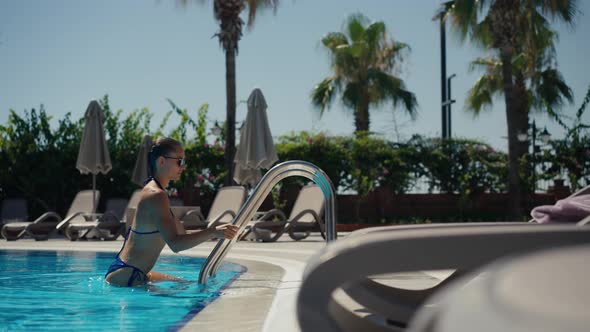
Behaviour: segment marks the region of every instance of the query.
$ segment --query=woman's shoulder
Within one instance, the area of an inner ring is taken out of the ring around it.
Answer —
[[[141,200],[141,203],[147,203],[153,205],[159,205],[167,202],[167,193],[164,191],[158,188],[147,188],[147,187],[143,189]]]

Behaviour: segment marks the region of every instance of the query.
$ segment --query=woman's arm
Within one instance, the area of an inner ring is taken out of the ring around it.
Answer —
[[[196,232],[192,232],[187,234],[183,227],[179,234],[176,226],[176,222],[170,212],[170,208],[168,200],[164,192],[157,192],[150,199],[156,215],[156,226],[160,232],[161,236],[168,245],[172,251],[177,252],[192,248],[210,239],[218,237],[224,237],[231,240],[236,234],[238,229],[236,226],[226,224]]]

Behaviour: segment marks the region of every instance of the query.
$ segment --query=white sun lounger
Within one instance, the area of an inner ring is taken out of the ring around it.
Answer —
[[[501,257],[529,252],[535,250],[590,242],[590,228],[571,225],[543,225],[530,223],[512,224],[483,224],[400,227],[393,229],[367,231],[360,235],[353,235],[331,244],[311,259],[306,269],[297,302],[297,313],[302,331],[403,331],[405,326],[390,321],[392,317],[412,316],[416,308],[408,307],[408,298],[398,293],[398,288],[389,289],[385,286],[379,288],[365,287],[364,282],[371,276],[382,274],[416,271],[457,269],[471,271]],[[342,290],[364,308],[365,313],[370,313],[370,319],[359,315],[333,297],[335,290]]]
[[[93,194],[92,190],[79,191],[75,197],[63,221],[60,216],[54,212],[46,212],[34,221],[30,222],[19,222],[6,224],[2,228],[2,234],[6,239],[15,240],[20,238],[26,234],[38,240],[44,240],[48,239],[51,233],[60,225],[64,225],[79,218],[83,220],[83,216],[94,213],[93,207],[97,205],[100,196],[100,192],[96,190],[96,201],[93,205]]]

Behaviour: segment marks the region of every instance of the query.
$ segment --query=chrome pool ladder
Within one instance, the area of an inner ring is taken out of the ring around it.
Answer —
[[[242,232],[246,226],[254,216],[259,207],[276,184],[287,177],[296,176],[300,176],[311,180],[319,186],[324,194],[325,206],[325,231],[327,243],[336,240],[337,236],[335,223],[336,219],[335,194],[334,186],[326,173],[315,165],[308,162],[295,160],[284,162],[275,166],[266,173],[235,217],[232,223],[239,227],[238,235]],[[210,254],[207,259],[200,272],[199,279],[199,284],[205,284],[209,276],[215,276],[220,264],[233,245],[237,240],[237,235],[233,240],[221,239]]]

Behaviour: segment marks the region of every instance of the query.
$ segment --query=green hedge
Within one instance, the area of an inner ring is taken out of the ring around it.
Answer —
[[[335,186],[343,190],[353,190],[363,195],[380,186],[387,186],[395,193],[404,193],[415,189],[421,179],[427,179],[427,190],[468,195],[477,191],[501,192],[505,189],[507,170],[506,166],[507,158],[506,154],[496,151],[489,146],[481,142],[463,139],[442,140],[422,137],[417,135],[404,144],[395,143],[363,133],[353,137],[328,137],[323,134],[312,135],[306,132],[300,132],[280,137],[276,144],[277,152],[281,160],[301,159],[309,161],[321,168],[329,175]]]
[[[92,188],[92,175],[81,175],[75,166],[83,129],[83,118],[72,120],[69,112],[53,129],[50,125],[52,118],[42,106],[37,110],[25,111],[23,115],[17,114],[14,110],[10,110],[7,124],[0,126],[0,162],[3,166],[0,170],[0,199],[7,197],[25,197],[29,203],[29,214],[35,217],[48,210],[56,211],[62,215],[66,212],[77,191]],[[138,186],[130,181],[139,146],[145,134],[149,134],[155,137],[166,135],[178,139],[185,147],[189,167],[179,182],[174,184],[175,189],[182,190],[188,187],[201,186],[204,194],[213,195],[222,182],[223,176],[223,161],[224,147],[216,143],[209,145],[205,141],[207,104],[202,105],[194,117],[197,121],[193,121],[188,110],[179,108],[170,101],[171,109],[155,132],[149,131],[152,114],[146,109],[136,110],[123,117],[123,110],[111,111],[107,95],[100,102],[105,114],[104,125],[113,169],[105,175],[99,173],[96,177],[96,186],[103,198],[123,197],[127,199]],[[168,120],[173,114],[181,118],[178,126],[164,133]]]
[[[506,190],[507,156],[482,142],[466,139],[443,140],[416,135],[406,142],[394,143],[367,133],[360,133],[355,136],[329,136],[323,133],[312,134],[306,131],[280,136],[275,142],[279,160],[304,160],[314,163],[325,171],[339,191],[354,191],[363,196],[378,187],[388,187],[393,193],[400,194],[415,190],[459,194],[466,197],[479,192],[502,192]],[[48,209],[64,214],[75,194],[80,190],[91,188],[91,175],[81,175],[75,166],[83,128],[83,119],[72,119],[69,113],[52,128],[52,119],[42,106],[37,110],[33,109],[21,115],[11,110],[6,124],[0,126],[0,197],[26,197],[30,204],[30,216],[37,216]],[[136,110],[124,116],[123,110],[111,111],[107,95],[100,102],[105,112],[105,129],[113,167],[107,175],[97,175],[97,186],[103,198],[128,197],[138,187],[130,181],[139,145],[144,135],[175,137],[185,148],[188,166],[180,181],[173,185],[175,191],[194,190],[198,186],[200,194],[210,201],[225,177],[223,140],[217,136],[212,144],[207,141],[207,103],[195,111],[179,108],[170,100],[170,109],[155,131],[150,131],[153,114],[147,109]],[[587,182],[590,171],[590,138],[579,126],[569,132],[565,140],[552,142],[553,150],[538,156],[537,163],[547,171],[538,178],[555,177],[565,172],[576,186]],[[167,131],[163,130],[172,116],[180,119],[177,126]],[[300,179],[288,178],[285,183],[304,182]],[[283,204],[274,190],[275,204]]]

